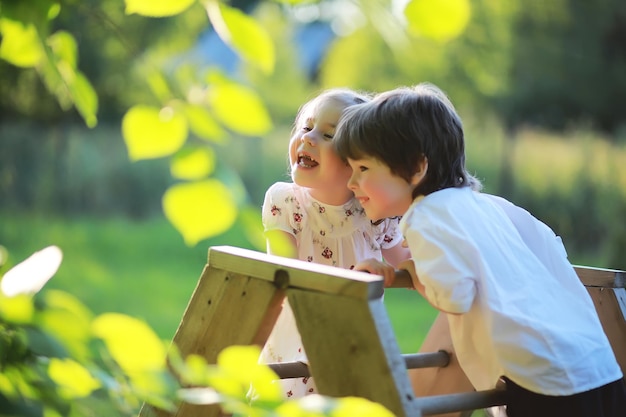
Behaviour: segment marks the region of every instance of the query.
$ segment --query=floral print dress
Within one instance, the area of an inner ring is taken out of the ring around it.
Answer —
[[[399,219],[386,219],[378,225],[372,224],[357,200],[353,199],[340,206],[333,206],[321,203],[310,196],[308,189],[292,183],[279,182],[274,184],[267,190],[262,211],[263,222],[265,231],[281,230],[291,234],[296,238],[298,249],[298,258],[306,261],[351,269],[360,261],[371,258],[382,259],[381,249],[391,248],[403,241],[399,226]],[[292,311],[286,299],[282,311],[262,351],[260,362],[267,363],[290,362],[301,362],[308,363]],[[317,392],[313,378],[294,378],[280,380],[287,398],[296,398]]]

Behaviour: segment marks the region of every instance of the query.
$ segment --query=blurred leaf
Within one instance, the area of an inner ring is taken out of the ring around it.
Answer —
[[[258,136],[267,133],[272,127],[271,119],[260,97],[252,90],[244,86],[229,82],[226,82],[212,85],[208,94],[207,99],[213,110],[216,117],[230,129],[241,134],[251,136]]]
[[[274,382],[280,378],[267,365],[259,363],[260,349],[256,346],[230,346],[221,351],[217,359],[217,365],[226,373],[244,388],[244,393],[248,392],[251,384],[254,390],[255,396],[254,401],[279,401],[283,398],[281,385]]]
[[[187,139],[188,131],[187,123],[184,116],[171,107],[160,108],[138,105],[133,107],[127,112],[122,121],[122,132],[128,151],[130,159],[134,161],[143,159],[158,158],[170,155],[179,150]]]
[[[32,294],[38,292],[45,284],[57,271],[61,263],[63,255],[61,250],[56,246],[49,246],[34,253],[27,259],[16,265],[7,272],[0,283],[0,288],[3,293],[9,297],[21,294]]]
[[[69,32],[63,31],[58,31],[48,37],[47,42],[56,57],[60,60],[67,63],[72,68],[76,68],[78,50],[76,42],[73,36]]]
[[[0,318],[10,323],[27,323],[31,322],[33,316],[34,310],[33,302],[31,297],[23,294],[11,297],[8,297],[1,292],[0,293]]]
[[[185,359],[182,366],[177,367],[177,372],[181,375],[181,379],[185,384],[192,385],[206,385],[208,381],[208,377],[215,372],[214,368],[209,366],[203,356],[195,354],[190,354]]]
[[[231,192],[224,184],[217,180],[211,179],[204,181],[174,185],[167,190],[163,197],[163,209],[167,218],[182,235],[187,245],[192,246],[201,240],[218,235],[228,230],[233,224],[237,216],[237,206]]]
[[[208,405],[209,404],[217,404],[225,401],[225,398],[219,394],[216,390],[209,388],[198,387],[200,388],[189,388],[181,389],[179,393],[180,399],[187,403],[194,404]]]
[[[44,412],[42,404],[36,403],[32,401],[27,401],[23,398],[19,397],[8,397],[4,395],[3,396],[0,390],[0,410],[2,410],[2,416],[36,417],[44,417]]]
[[[217,122],[206,107],[195,105],[186,105],[183,109],[189,123],[190,128],[192,132],[202,139],[221,144],[226,142],[226,133]]]
[[[243,224],[243,229],[249,242],[252,243],[255,248],[261,251],[266,251],[266,244],[260,210],[255,206],[247,206],[240,210],[240,219]]]
[[[189,8],[197,0],[125,0],[126,7],[125,14],[129,14],[138,13],[136,14],[152,17],[161,17],[177,15]]]
[[[87,369],[77,362],[71,359],[60,359],[52,358],[49,363],[48,372],[49,376],[58,386],[58,391],[61,396],[68,399],[85,397],[101,386],[100,382],[90,374]]]
[[[213,172],[215,167],[215,154],[211,148],[206,147],[204,148],[197,148],[184,150],[175,155],[171,162],[170,168],[172,176],[176,178],[188,180],[196,180],[205,178]]]
[[[223,3],[217,0],[205,0],[204,3],[210,20],[215,30],[223,41],[230,46],[246,61],[258,67],[267,74],[273,73],[275,62],[275,53],[273,41],[267,32],[261,27],[257,21],[240,10]]]
[[[48,290],[44,295],[45,307],[38,316],[38,322],[43,330],[55,335],[64,345],[74,358],[80,360],[87,360],[89,353],[87,343],[91,335],[90,331],[92,314],[90,310],[76,298],[70,294],[59,290]]]
[[[32,24],[41,29],[46,25],[47,21],[56,18],[60,10],[60,6],[58,2],[53,0],[31,0],[27,1],[5,1],[1,3],[2,8],[1,11],[3,16],[15,21],[20,21],[28,24]]]
[[[145,74],[146,81],[150,88],[153,94],[162,102],[166,102],[171,98],[172,94],[169,87],[167,80],[164,76],[162,72],[153,70],[153,68],[146,65],[140,71]]]
[[[46,332],[39,328],[33,327],[25,327],[25,334],[26,332],[29,347],[36,355],[43,356],[50,358],[54,357],[63,358],[67,358],[69,355],[65,347],[51,334]]]
[[[297,400],[284,402],[275,409],[277,415],[283,417],[314,417],[333,416],[332,412],[335,407],[336,399],[324,397],[317,394],[311,394]]]
[[[42,61],[40,68],[41,76],[48,90],[56,96],[59,103],[64,110],[68,110],[73,105],[80,114],[88,127],[94,127],[97,123],[96,113],[98,108],[98,97],[93,87],[84,75],[76,68],[77,58],[77,49],[76,42],[73,36],[67,32],[60,31],[49,37],[45,50],[47,59]]]
[[[163,369],[165,364],[166,350],[163,343],[146,323],[130,316],[116,313],[106,313],[97,317],[92,323],[92,330],[95,335],[103,340],[114,359],[126,373],[131,375],[137,372],[159,371]]]
[[[86,77],[81,72],[76,71],[73,78],[68,84],[73,101],[76,108],[83,118],[88,127],[94,127],[97,123],[96,113],[98,106],[98,97],[93,87]]]
[[[0,18],[0,32],[2,36],[2,40],[0,44],[0,57],[12,64],[21,67],[33,67],[37,65],[44,56],[36,28],[31,24],[25,25],[21,22],[14,21],[3,18]]]
[[[448,41],[460,35],[466,28],[469,22],[471,14],[471,6],[469,0],[411,0],[407,5],[404,12],[408,22],[408,31],[416,35],[422,36],[439,41]]]
[[[276,230],[272,230],[265,233],[265,237],[267,241],[271,248],[272,253],[279,256],[291,258],[297,258],[297,254],[294,247],[293,243],[289,239],[286,234],[281,231]]]
[[[364,398],[354,397],[343,397],[336,403],[336,407],[332,413],[332,417],[350,417],[354,416],[365,417],[394,417],[394,414],[382,405]]]

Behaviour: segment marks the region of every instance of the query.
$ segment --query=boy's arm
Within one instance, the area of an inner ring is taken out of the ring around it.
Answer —
[[[398,269],[407,271],[410,275],[413,287],[416,290],[434,307],[440,311],[449,314],[453,314],[457,315],[461,313],[453,313],[442,309],[433,304],[426,295],[426,291],[424,286],[419,280],[416,273],[414,264],[412,258],[402,262],[398,267]]]

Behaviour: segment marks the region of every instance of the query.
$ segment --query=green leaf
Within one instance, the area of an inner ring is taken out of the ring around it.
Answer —
[[[354,397],[345,397],[338,400],[335,408],[332,413],[332,417],[350,417],[354,416],[365,417],[394,417],[395,415],[381,404],[373,402],[364,398]]]
[[[43,295],[45,308],[37,315],[37,322],[44,331],[54,335],[60,340],[75,359],[86,360],[89,354],[87,343],[91,334],[91,321],[92,315],[91,311],[74,296],[63,291],[55,290],[48,290]],[[68,323],[73,323],[69,327]]]
[[[58,31],[48,37],[46,42],[54,53],[55,57],[61,61],[65,62],[72,68],[76,68],[78,49],[77,44],[73,36],[69,32],[63,31]]]
[[[32,297],[24,294],[18,294],[17,296],[7,297],[4,293],[0,291],[0,318],[5,321],[12,323],[30,323],[34,313],[34,307]]]
[[[459,36],[466,28],[469,22],[471,15],[471,6],[469,0],[411,0],[407,5],[404,12],[408,22],[408,31],[416,35],[422,36],[439,41],[447,41]]]
[[[146,323],[138,319],[126,315],[115,313],[106,313],[97,317],[92,323],[92,330],[95,335],[103,340],[112,356],[122,369],[127,373],[158,371],[164,369],[165,364],[166,350],[163,343]]]
[[[247,206],[240,211],[240,220],[243,225],[243,229],[247,239],[251,243],[260,251],[266,251],[266,242],[260,210],[255,206]],[[280,235],[284,237],[284,233]],[[294,257],[293,255],[289,257]]]
[[[144,159],[158,158],[170,155],[179,150],[186,141],[188,133],[187,121],[183,115],[171,107],[166,107],[162,109],[141,105],[136,105],[127,112],[122,121],[122,132],[128,151],[130,159],[134,161]]]
[[[57,17],[60,11],[60,5],[57,1],[51,0],[31,0],[27,1],[8,1],[0,2],[2,7],[1,12],[3,16],[10,20],[22,22],[28,25],[32,24],[42,33],[47,33],[47,22]]]
[[[208,109],[203,106],[197,105],[187,105],[183,107],[183,109],[188,121],[190,129],[193,133],[202,139],[220,144],[226,143],[226,132],[221,127],[209,111]]]
[[[217,364],[221,370],[227,374],[239,384],[244,390],[244,396],[248,391],[251,384],[254,391],[256,401],[278,401],[282,399],[282,392],[281,385],[274,382],[279,379],[275,372],[273,372],[269,366],[259,363],[260,349],[255,346],[230,346],[221,351],[217,359]]]
[[[252,90],[246,87],[228,82],[220,84],[212,85],[207,95],[207,99],[213,110],[217,118],[227,127],[235,132],[245,135],[252,136],[262,135],[268,132],[272,127],[271,119],[260,97]]]
[[[0,43],[0,57],[13,65],[25,68],[37,66],[44,55],[42,47],[35,26],[31,24],[25,25],[23,23],[2,18],[0,18],[0,32],[2,35],[2,40]]]
[[[237,206],[234,198],[230,191],[222,182],[212,179],[203,181],[173,185],[163,195],[163,207],[166,217],[182,235],[187,245],[192,246],[204,239],[218,235],[226,231],[233,225],[237,215]]]
[[[59,394],[64,398],[69,399],[86,397],[101,386],[100,382],[90,374],[87,369],[77,362],[71,359],[61,359],[51,358],[48,368],[48,374],[52,380],[56,383]]]
[[[215,167],[215,154],[211,148],[197,148],[193,149],[189,149],[178,154],[172,159],[170,168],[172,176],[176,178],[188,180],[196,180],[205,178],[213,172]]]
[[[81,72],[76,71],[72,80],[69,84],[70,92],[76,108],[83,118],[83,119],[88,127],[94,127],[97,123],[97,119],[96,115],[98,107],[98,99],[96,91],[86,77]]]
[[[52,357],[65,358],[69,356],[68,352],[65,347],[60,342],[57,338],[39,328],[31,327],[26,327],[25,330],[27,337],[29,347],[36,355],[48,357]]]
[[[188,9],[197,0],[125,0],[126,8],[125,10],[126,14],[131,14],[135,13],[141,15],[151,17],[161,17],[177,15]]]
[[[94,127],[97,123],[96,113],[98,108],[98,99],[95,90],[87,79],[76,67],[77,59],[77,46],[74,37],[67,32],[59,31],[48,38],[46,43],[47,59],[43,60],[40,71],[47,88],[56,96],[59,103],[64,110],[68,110],[73,105],[81,115],[88,127]]]
[[[209,0],[204,2],[209,18],[213,26],[217,33],[224,42],[232,47],[243,59],[259,68],[267,74],[273,73],[275,62],[275,53],[273,41],[267,32],[259,25],[257,21],[240,10],[229,6],[217,0]]]

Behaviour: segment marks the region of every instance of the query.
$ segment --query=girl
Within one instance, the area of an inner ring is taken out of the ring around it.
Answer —
[[[395,266],[410,256],[408,250],[401,245],[402,236],[398,229],[399,218],[387,219],[371,223],[351,191],[346,188],[346,183],[351,174],[351,168],[335,154],[332,143],[338,121],[344,110],[349,106],[367,101],[368,97],[347,89],[332,89],[324,92],[302,106],[297,115],[289,144],[289,160],[292,182],[279,182],[272,185],[266,192],[262,215],[267,241],[267,253],[285,255],[284,241],[290,256],[303,260],[345,268],[352,268],[359,262],[369,258],[383,259]],[[261,360],[266,363],[307,361],[289,303],[285,302],[283,309],[262,352]],[[287,398],[301,397],[316,391],[312,378],[281,379]]]
[[[622,417],[626,409],[626,385],[610,344],[602,328],[592,301],[568,260],[561,241],[550,228],[526,211],[501,198],[474,191],[480,183],[466,171],[462,123],[453,106],[441,90],[429,84],[421,84],[413,88],[401,88],[381,94],[370,102],[355,106],[346,111],[338,127],[335,142],[339,155],[347,160],[354,171],[347,184],[371,219],[403,215],[400,227],[408,243],[413,258],[400,266],[409,271],[416,289],[435,307],[448,314],[453,343],[461,366],[476,389],[493,389],[501,376],[508,392],[507,413],[509,417],[530,416]],[[355,268],[391,277],[394,269],[376,260],[360,263]]]

